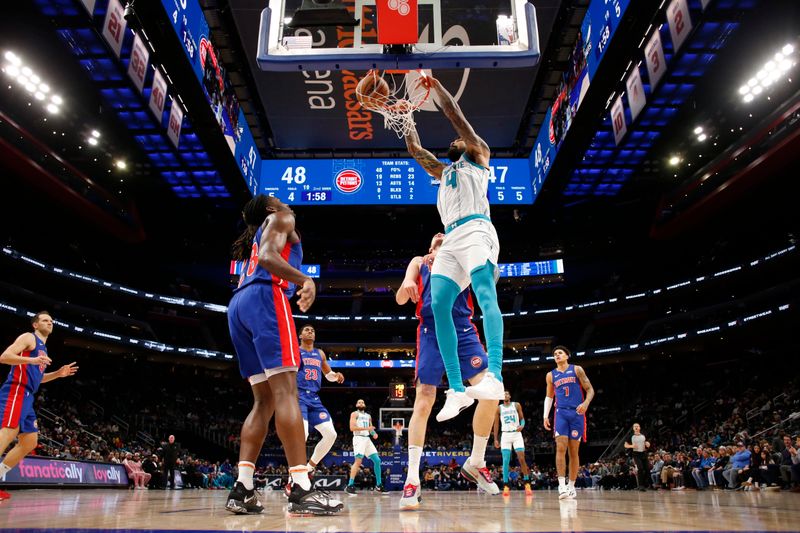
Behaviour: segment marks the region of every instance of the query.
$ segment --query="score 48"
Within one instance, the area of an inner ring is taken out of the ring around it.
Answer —
[[[292,167],[293,166],[288,166],[279,180],[286,182],[289,185],[303,185],[307,180],[306,167],[302,166]],[[295,191],[290,191],[286,201],[295,202]],[[307,185],[304,189],[308,189]]]

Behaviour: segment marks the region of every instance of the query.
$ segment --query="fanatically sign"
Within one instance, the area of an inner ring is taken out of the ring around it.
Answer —
[[[33,456],[28,456],[0,479],[5,484],[38,486],[42,485],[66,485],[85,486],[128,487],[128,478],[124,466],[117,464],[69,461]]]

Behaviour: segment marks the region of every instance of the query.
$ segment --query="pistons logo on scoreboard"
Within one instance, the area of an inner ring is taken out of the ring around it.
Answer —
[[[335,177],[335,184],[338,190],[346,194],[351,194],[357,192],[361,187],[363,183],[363,179],[361,175],[357,170],[351,169],[343,169]]]
[[[471,358],[471,366],[473,366],[473,368],[479,368],[482,364],[482,358],[477,356]]]
[[[381,363],[381,367],[384,368],[393,368],[394,366],[394,361],[392,360],[382,360]]]

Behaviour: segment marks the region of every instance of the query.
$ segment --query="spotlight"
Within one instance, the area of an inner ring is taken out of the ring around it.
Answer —
[[[100,136],[100,132],[96,130],[92,130],[91,132],[91,136],[95,138],[99,138]]]
[[[785,55],[789,55],[793,53],[794,49],[793,45],[789,44],[786,44],[782,49],[782,53]]]
[[[60,105],[63,103],[63,99],[58,95],[53,95],[51,98],[52,103],[56,105]]]
[[[46,106],[46,110],[50,113],[52,114],[56,114],[59,112],[59,108],[56,104],[51,103]]]
[[[748,94],[744,96],[743,100],[746,104],[747,103],[751,102],[754,98],[753,94]]]
[[[704,133],[702,133],[698,135],[697,140],[701,142],[705,141],[707,139],[707,135]]]
[[[50,90],[50,88],[47,84],[43,83],[39,85],[39,90],[43,93],[48,93]]]
[[[43,92],[37,91],[36,93],[35,91],[34,97],[38,100],[44,100],[45,96]]]
[[[788,59],[785,59],[781,61],[780,65],[780,69],[783,73],[784,72],[788,71],[793,65],[792,61]]]
[[[36,74],[32,74],[31,76],[30,74],[30,81],[35,84],[37,85],[41,82],[41,78],[37,75]]]
[[[12,64],[10,64],[5,66],[4,70],[6,74],[12,77],[14,77],[18,76],[20,71],[18,67]]]
[[[753,88],[753,94],[756,95],[760,94],[763,90],[763,88],[759,85],[758,85]]]
[[[698,135],[702,133],[703,131],[703,130],[702,126],[697,126],[694,130],[694,134]]]
[[[25,66],[21,69],[22,74],[27,77],[31,76],[33,73],[31,69],[29,67]]]
[[[672,155],[668,161],[671,166],[677,166],[680,162],[680,157],[676,155]]]
[[[739,88],[739,94],[744,95],[750,92],[750,90],[749,86],[745,85]]]
[[[92,137],[88,137],[87,140],[88,144],[95,146],[98,144],[98,140],[96,138]]]
[[[115,162],[115,166],[119,169],[123,170],[127,168],[127,163],[123,160],[120,159]]]
[[[18,67],[21,63],[21,59],[15,55],[12,51],[6,51],[4,55],[5,58],[12,64]]]

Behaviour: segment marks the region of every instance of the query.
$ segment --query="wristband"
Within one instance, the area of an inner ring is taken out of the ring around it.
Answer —
[[[525,427],[525,421],[524,419],[520,422],[519,427],[521,429]]]
[[[374,430],[370,430],[370,436],[374,437],[378,435],[377,434]]]

